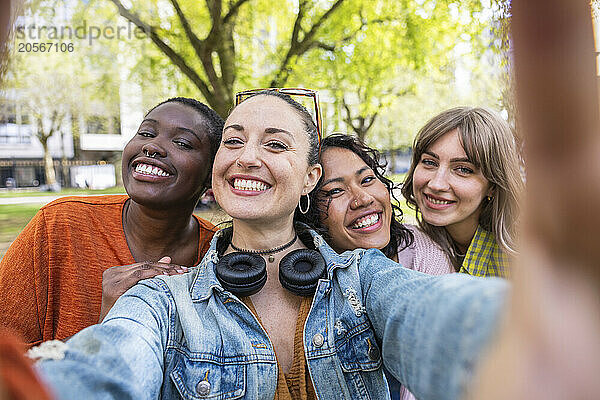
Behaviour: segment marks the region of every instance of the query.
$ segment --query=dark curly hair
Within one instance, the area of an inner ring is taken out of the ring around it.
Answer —
[[[400,187],[384,176],[386,164],[381,158],[381,154],[376,150],[369,147],[357,137],[341,134],[333,134],[322,140],[321,147],[322,154],[328,148],[340,148],[350,150],[362,159],[373,171],[375,175],[386,187],[395,202],[391,202],[392,212],[390,231],[390,241],[381,251],[390,259],[400,250],[404,249],[412,244],[414,240],[413,233],[400,222],[403,214],[393,190]],[[321,218],[323,216],[327,217],[331,199],[324,197],[322,193],[323,178],[322,176],[316,187],[310,194],[311,207],[305,216],[297,212],[300,221],[310,223],[316,231],[329,241],[331,237]]]

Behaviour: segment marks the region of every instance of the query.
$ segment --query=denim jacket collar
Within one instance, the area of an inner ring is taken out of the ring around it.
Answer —
[[[197,272],[194,276],[194,280],[190,288],[191,299],[194,301],[200,301],[205,300],[210,297],[213,288],[220,292],[225,290],[221,285],[216,276],[215,269],[215,265],[220,261],[216,247],[217,241],[223,232],[220,229],[214,236],[211,241],[210,247],[203,259],[197,266]],[[335,269],[348,267],[358,255],[358,251],[348,251],[341,254],[336,253],[325,241],[318,233],[311,229],[309,232],[313,239],[315,248],[319,251],[326,261],[327,267],[327,279],[331,280]]]

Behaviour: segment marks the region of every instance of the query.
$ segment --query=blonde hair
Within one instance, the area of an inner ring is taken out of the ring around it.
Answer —
[[[478,223],[486,230],[494,233],[497,242],[503,250],[509,254],[514,255],[516,251],[517,220],[519,215],[519,199],[523,191],[524,183],[521,174],[519,153],[514,136],[507,122],[494,112],[485,108],[459,107],[447,110],[432,118],[420,131],[415,139],[413,146],[412,162],[402,187],[402,193],[409,205],[417,211],[417,220],[422,229],[447,252],[457,271],[460,267],[460,261],[451,237],[444,227],[433,226],[423,220],[413,193],[413,182],[414,172],[424,152],[436,141],[447,132],[457,129],[461,143],[467,156],[490,183],[493,194],[490,199],[484,198]]]

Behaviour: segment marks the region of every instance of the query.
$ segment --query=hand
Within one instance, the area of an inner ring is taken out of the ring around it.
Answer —
[[[165,256],[157,262],[148,261],[122,266],[116,266],[108,269],[103,272],[102,287],[102,302],[99,322],[101,322],[119,297],[141,280],[151,278],[160,275],[174,275],[184,273],[188,271],[187,267],[175,264],[171,264],[171,257]]]
[[[597,211],[597,200],[600,195],[600,137],[597,132],[600,124],[594,41],[589,1],[537,0],[514,0],[512,4],[512,26],[521,128],[527,135],[527,200],[523,226],[521,252],[514,268],[514,289],[505,320],[497,335],[498,340],[483,359],[479,377],[469,398],[490,400],[511,399],[597,399],[600,392],[600,381],[597,374],[600,367],[600,281],[598,234],[600,215]]]

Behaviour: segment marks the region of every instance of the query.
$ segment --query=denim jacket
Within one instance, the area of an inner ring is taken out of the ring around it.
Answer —
[[[497,325],[508,286],[502,279],[482,279],[459,274],[431,276],[401,267],[376,250],[356,250],[338,255],[313,231],[313,241],[327,262],[327,277],[319,281],[304,328],[304,349],[310,376],[319,399],[389,399],[389,394],[382,368],[383,364],[420,399],[458,399],[463,393],[478,355]],[[44,360],[37,364],[43,376],[59,398],[176,399],[273,399],[277,384],[277,363],[272,343],[254,315],[235,295],[223,289],[215,275],[217,233],[201,265],[184,275],[164,276],[140,282],[119,299],[101,324],[86,328],[67,342],[63,360]]]

